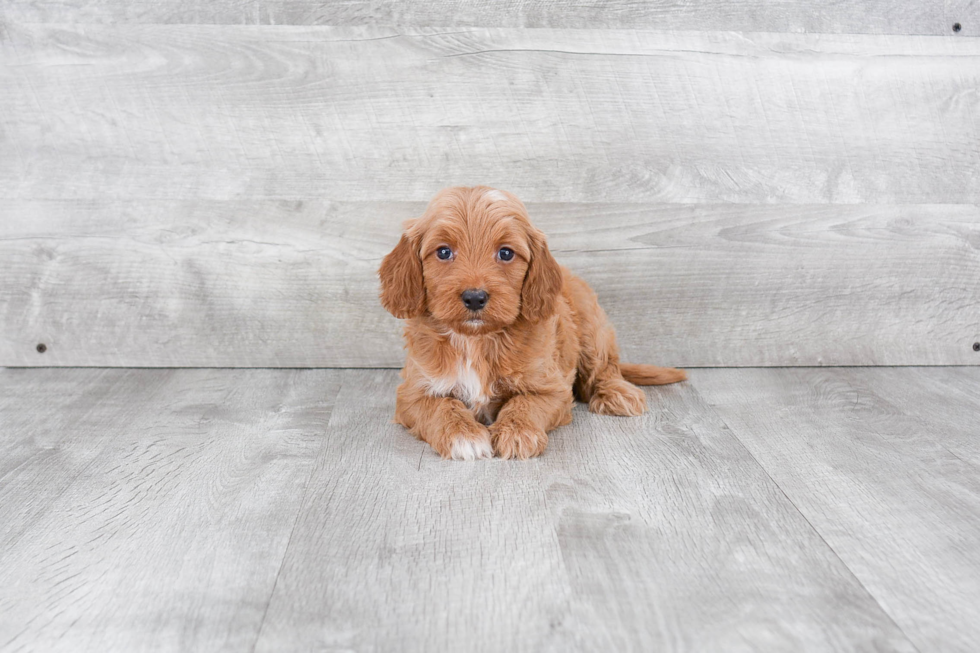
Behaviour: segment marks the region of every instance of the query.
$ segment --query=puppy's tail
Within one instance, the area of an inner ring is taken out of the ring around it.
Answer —
[[[688,376],[684,370],[673,368],[659,367],[651,365],[620,363],[619,367],[623,377],[628,381],[636,385],[661,385],[670,384],[686,380]]]

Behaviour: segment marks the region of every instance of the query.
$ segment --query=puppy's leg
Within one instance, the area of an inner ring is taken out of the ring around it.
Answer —
[[[548,442],[547,431],[571,421],[572,394],[568,391],[556,391],[537,394],[527,394],[517,395],[508,400],[500,410],[496,420],[490,427],[494,450],[502,458],[516,458],[525,459],[539,455],[545,450]]]
[[[427,443],[444,458],[460,460],[473,460],[493,457],[490,432],[486,427],[478,422],[472,412],[460,401],[454,398],[429,396],[407,383],[403,383],[398,387],[395,420],[406,427],[417,437]]]
[[[646,398],[642,390],[624,379],[620,369],[619,353],[614,330],[604,311],[598,303],[596,295],[582,279],[571,278],[569,284],[575,311],[575,317],[579,331],[580,348],[575,390],[578,397],[584,402],[588,402],[591,412],[610,415],[633,416],[642,414],[646,408]]]

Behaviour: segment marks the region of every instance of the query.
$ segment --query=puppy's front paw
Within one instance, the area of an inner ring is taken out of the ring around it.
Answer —
[[[468,461],[492,458],[493,452],[489,431],[483,426],[483,432],[476,434],[457,434],[449,437],[449,458],[456,460],[463,460]]]
[[[490,432],[487,427],[477,422],[460,404],[460,410],[447,410],[440,414],[439,423],[429,431],[416,432],[417,437],[426,441],[443,459],[464,460],[469,461],[493,457]]]
[[[493,456],[490,433],[487,427],[471,420],[453,420],[443,426],[442,431],[439,436],[428,440],[435,451],[445,459],[462,460],[470,461],[489,458]]]
[[[524,459],[540,455],[546,448],[548,441],[548,437],[545,431],[531,426],[524,426],[514,423],[505,421],[493,424],[490,429],[493,440],[494,450],[499,457],[505,459],[515,458]]]

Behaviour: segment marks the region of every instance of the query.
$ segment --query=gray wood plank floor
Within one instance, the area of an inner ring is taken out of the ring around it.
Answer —
[[[705,374],[696,385],[757,460],[869,591],[875,596],[921,651],[975,650],[980,637],[980,503],[980,414],[977,403],[937,384],[937,380],[951,375],[946,370],[864,369],[811,370],[733,370],[726,374]],[[980,370],[970,374],[974,395],[980,386]]]
[[[5,371],[0,375],[3,445],[0,490],[0,649],[38,651],[245,650],[254,643],[289,537],[340,379],[333,371],[240,371],[234,374],[213,370],[64,370]]]
[[[597,650],[830,650],[969,651],[980,637],[980,558],[980,437],[977,426],[979,368],[830,369],[694,370],[688,383],[649,391],[651,413],[636,419],[595,417],[578,406],[573,424],[557,431],[545,456],[529,462],[444,462],[390,421],[397,377],[393,370],[186,370],[0,369],[0,649],[7,650]]]

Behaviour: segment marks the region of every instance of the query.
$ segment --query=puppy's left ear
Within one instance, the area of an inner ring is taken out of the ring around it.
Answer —
[[[379,272],[381,284],[381,304],[397,318],[407,319],[420,316],[426,309],[426,301],[422,265],[415,240],[406,233],[402,234],[398,244],[383,260]]]
[[[538,230],[532,228],[529,236],[530,260],[521,294],[521,314],[530,321],[534,322],[552,315],[555,309],[555,305],[562,288],[562,278],[561,269],[549,250],[544,234]]]

